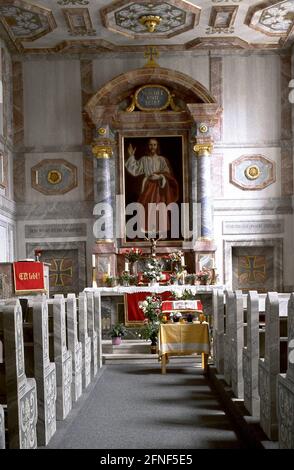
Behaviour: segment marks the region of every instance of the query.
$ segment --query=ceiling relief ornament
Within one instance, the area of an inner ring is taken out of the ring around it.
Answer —
[[[209,21],[209,26],[206,30],[206,34],[234,34],[236,28],[233,27],[239,6],[212,6],[211,13]]]
[[[195,39],[191,41],[186,44],[186,49],[189,50],[198,49],[196,48],[203,49],[249,49],[250,47],[249,43],[237,37],[230,37],[218,36],[217,38],[213,37],[200,37]]]
[[[18,50],[22,50],[23,48],[21,43],[27,41],[33,41],[45,35],[54,30],[57,26],[51,11],[43,7],[30,4],[21,0],[4,0],[0,7],[0,19],[10,38]]]
[[[65,194],[77,186],[77,167],[63,159],[45,159],[31,168],[32,186],[33,188],[42,193],[48,195],[54,195]]]
[[[168,38],[172,37],[192,29],[198,25],[201,11],[199,7],[193,5],[183,0],[171,0],[159,2],[146,2],[135,3],[128,0],[120,0],[100,10],[103,25],[108,29],[133,38],[140,38],[148,36],[152,33],[152,37]]]
[[[68,32],[73,36],[93,36],[97,34],[93,27],[90,15],[88,8],[68,8],[66,9],[62,9],[62,11],[69,29]]]
[[[294,15],[294,0],[289,0],[278,2],[275,0],[268,0],[264,2],[249,8],[245,21],[245,23],[251,28],[261,32],[269,36],[279,36],[286,35],[293,25]]]
[[[58,4],[63,6],[70,5],[85,5],[89,4],[89,0],[58,0]]]
[[[230,166],[230,182],[242,190],[260,190],[267,187],[276,181],[275,163],[262,155],[245,155],[232,162]]]

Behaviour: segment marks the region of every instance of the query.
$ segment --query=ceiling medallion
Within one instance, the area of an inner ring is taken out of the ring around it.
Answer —
[[[160,16],[156,15],[145,15],[139,18],[139,22],[144,26],[146,27],[149,33],[153,33],[158,25],[160,24],[161,20],[162,20]]]

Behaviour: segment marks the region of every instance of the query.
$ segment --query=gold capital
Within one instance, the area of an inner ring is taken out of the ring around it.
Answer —
[[[106,159],[111,158],[113,154],[113,150],[111,146],[109,145],[110,146],[99,144],[94,144],[92,147],[92,152],[94,156],[98,159]]]
[[[196,153],[198,157],[205,156],[210,156],[213,150],[213,144],[211,143],[209,144],[195,144],[193,148],[194,152]]]

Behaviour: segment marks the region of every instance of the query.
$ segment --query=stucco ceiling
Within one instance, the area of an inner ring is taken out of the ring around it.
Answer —
[[[40,0],[36,3],[28,0],[0,0],[1,37],[8,43],[11,49],[22,54],[33,53],[91,53],[111,51],[136,51],[149,45],[154,45],[166,50],[221,49],[233,48],[244,49],[276,49],[288,47],[294,40],[294,0],[277,1],[273,0],[258,1],[250,0],[197,0],[189,2],[182,0],[120,0],[112,2],[108,0]],[[155,22],[156,29],[152,32],[148,31],[146,22],[150,16]]]

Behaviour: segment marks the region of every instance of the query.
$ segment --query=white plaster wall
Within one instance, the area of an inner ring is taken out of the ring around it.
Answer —
[[[278,142],[280,138],[281,120],[280,64],[280,57],[277,55],[261,55],[242,56],[234,55],[223,58],[224,102],[224,120],[223,124],[224,132],[224,142],[229,143],[240,143],[245,144],[254,143],[263,144],[261,143],[273,144]]]
[[[25,146],[39,146],[78,145],[82,143],[81,97],[80,70],[80,62],[77,60],[31,60],[23,63],[24,90],[24,120],[25,142]]]
[[[26,189],[26,203],[43,202],[73,201],[84,200],[83,166],[82,153],[78,152],[77,153],[69,152],[64,152],[62,153],[41,153],[25,154]],[[31,168],[40,162],[45,159],[64,159],[77,167],[77,177],[78,183],[77,187],[64,194],[58,195],[46,195],[31,187]]]
[[[6,217],[0,214],[0,262],[10,262],[16,260],[15,247],[15,235],[16,237],[15,228],[15,224],[13,220]]]
[[[121,57],[103,56],[93,61],[93,80],[94,90],[96,91],[110,80],[121,74],[131,71],[131,70],[143,67],[147,60],[144,57],[135,55],[132,56],[124,55]],[[192,77],[206,87],[209,88],[209,58],[207,54],[197,56],[193,56],[193,54],[180,54],[179,53],[172,55],[162,55],[156,60],[161,67],[179,71]]]

